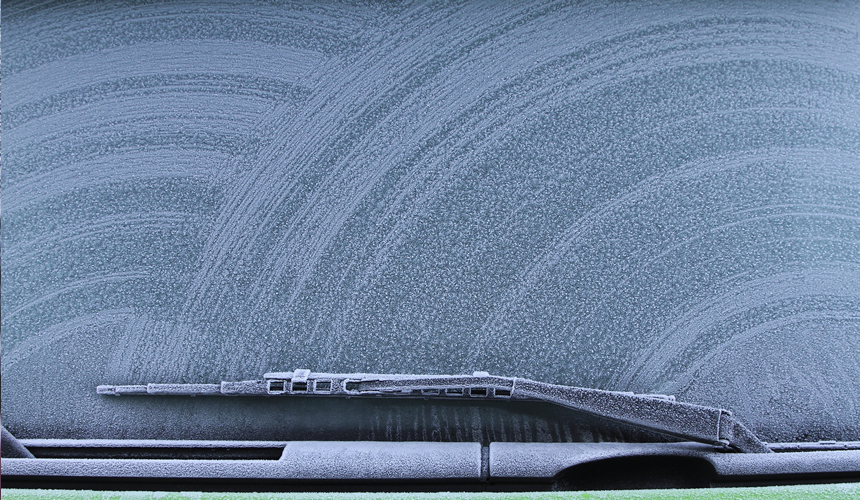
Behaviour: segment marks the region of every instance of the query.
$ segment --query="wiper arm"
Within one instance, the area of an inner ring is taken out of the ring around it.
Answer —
[[[26,458],[30,459],[34,458],[31,452],[18,441],[4,426],[0,425],[0,454],[4,458]]]
[[[728,447],[744,453],[769,453],[773,452],[727,410],[679,402],[671,396],[637,394],[550,384],[522,378],[494,376],[484,372],[476,372],[471,375],[343,374],[317,373],[304,369],[298,369],[291,372],[267,372],[262,380],[198,384],[99,385],[96,392],[105,395],[263,396],[309,396],[423,398],[460,398],[533,400],[547,402],[607,419],[687,440]]]

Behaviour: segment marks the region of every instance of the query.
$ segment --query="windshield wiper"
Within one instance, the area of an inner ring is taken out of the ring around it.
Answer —
[[[305,368],[287,372],[265,373],[263,379],[215,384],[101,385],[97,387],[98,394],[120,396],[126,395],[185,396],[361,397],[534,400],[545,402],[682,439],[721,446],[745,453],[772,453],[770,449],[727,410],[679,402],[672,396],[609,391],[551,384],[515,377],[494,376],[484,371],[466,375],[356,374],[315,373]]]

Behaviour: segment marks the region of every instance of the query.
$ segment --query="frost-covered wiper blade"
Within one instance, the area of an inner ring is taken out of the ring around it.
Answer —
[[[770,449],[726,410],[675,401],[673,396],[648,395],[583,388],[544,383],[522,378],[495,376],[482,372],[464,375],[362,374],[315,373],[305,369],[291,371],[266,373],[263,379],[215,384],[100,385],[96,391],[102,395],[221,396],[352,397],[509,399],[542,401],[664,434],[693,441],[724,446],[746,453],[771,453]]]

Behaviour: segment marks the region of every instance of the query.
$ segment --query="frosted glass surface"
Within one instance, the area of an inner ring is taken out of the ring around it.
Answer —
[[[729,408],[765,440],[860,439],[860,7],[854,2],[608,3],[566,4],[518,2],[352,4],[258,2],[132,2],[8,3],[2,8],[2,421],[22,437],[135,436],[129,427],[150,425],[147,436],[205,436],[199,406],[184,408],[182,421],[152,423],[151,402],[122,403],[96,396],[95,385],[158,382],[211,382],[257,378],[267,371],[303,368],[329,372],[492,373],[595,388],[676,394],[680,400]],[[473,412],[452,424],[472,428]]]

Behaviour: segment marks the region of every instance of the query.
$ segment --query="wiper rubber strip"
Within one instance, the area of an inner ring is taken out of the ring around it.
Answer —
[[[351,374],[316,373],[306,369],[297,369],[290,372],[273,372],[264,374],[264,379],[214,384],[101,385],[97,387],[98,394],[119,396],[128,395],[189,396],[229,396],[348,397],[437,398],[453,399],[463,398],[525,400],[541,401],[678,438],[726,447],[745,453],[772,453],[770,449],[727,410],[675,401],[673,396],[639,394],[583,388],[545,383],[522,378],[494,376],[486,372],[477,372],[467,375]]]

